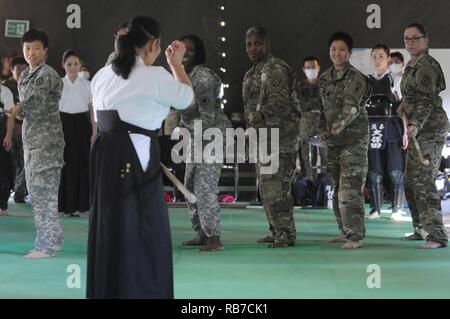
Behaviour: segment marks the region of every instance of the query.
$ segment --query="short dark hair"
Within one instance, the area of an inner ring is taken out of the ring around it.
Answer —
[[[350,51],[351,50],[353,49],[353,40],[351,36],[347,33],[345,32],[339,31],[331,35],[330,39],[329,37],[328,46],[330,47],[333,42],[339,40],[344,41]]]
[[[411,28],[415,28],[419,30],[419,31],[423,36],[428,37],[428,36],[427,32],[425,28],[422,24],[415,22],[416,23],[412,23],[408,25],[405,29]]]
[[[27,43],[29,43],[35,41],[39,41],[43,44],[44,48],[48,48],[49,46],[49,41],[48,37],[44,31],[37,29],[32,29],[28,31],[22,36],[22,44]]]
[[[63,54],[62,61],[63,65],[67,60],[69,57],[74,56],[78,58],[78,59],[80,58],[78,52],[72,49],[68,49],[70,50],[66,50]]]
[[[180,38],[180,41],[187,39],[193,42],[195,46],[195,55],[193,63],[195,65],[204,64],[206,61],[206,54],[203,41],[198,36],[191,34],[187,35],[185,35]]]
[[[28,64],[25,59],[25,58],[21,56],[17,56],[13,58],[11,64],[11,70],[17,65],[27,65],[28,67]]]
[[[255,35],[263,40],[267,40],[269,39],[269,35],[266,29],[263,28],[259,26],[253,26],[249,28],[246,33],[246,37],[248,37],[252,35]]]
[[[379,49],[383,50],[389,58],[390,54],[390,50],[389,47],[383,44],[376,44],[376,45],[372,47],[371,53],[373,53],[374,50]]]
[[[302,65],[304,66],[306,62],[311,61],[317,61],[318,64],[320,64],[320,63],[317,57],[315,56],[308,56],[304,58],[303,61]]]
[[[390,55],[391,58],[395,58],[394,57],[399,59],[403,64],[404,62],[404,57],[402,53],[400,52],[392,52]]]

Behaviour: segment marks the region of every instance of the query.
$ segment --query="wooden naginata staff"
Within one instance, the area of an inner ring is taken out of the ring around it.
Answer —
[[[425,159],[423,152],[416,138],[417,137],[411,137],[414,147],[416,150],[418,154],[420,162],[424,165],[427,166],[431,163],[430,162],[428,159]],[[408,120],[405,113],[403,104],[400,104],[400,105],[397,112],[401,118],[404,122],[406,127],[408,127]]]
[[[167,178],[173,183],[173,185],[177,187],[184,196],[189,203],[194,204],[196,203],[196,196],[189,191],[184,185],[185,184],[181,183],[163,163],[160,163],[162,171]]]

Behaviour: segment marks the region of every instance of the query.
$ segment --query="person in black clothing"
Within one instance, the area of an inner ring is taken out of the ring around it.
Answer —
[[[403,195],[403,183],[404,157],[403,150],[408,146],[408,139],[406,133],[405,124],[397,114],[398,102],[394,93],[394,81],[389,68],[390,50],[386,45],[378,44],[371,50],[371,59],[375,72],[369,76],[372,86],[372,94],[367,104],[367,108],[369,116],[369,149],[368,153],[369,165],[368,177],[371,205],[372,208],[368,218],[373,219],[379,218],[382,206],[383,198],[383,177],[387,171],[394,190],[394,203],[392,212],[397,213],[401,210],[401,206]]]
[[[17,203],[25,203],[26,193],[27,195],[26,181],[24,165],[24,157],[22,137],[22,123],[23,121],[16,118],[14,121],[15,123],[12,138],[12,145],[11,154],[14,160],[15,166],[15,172],[14,201]],[[20,74],[28,67],[28,63],[26,62],[25,58],[21,56],[17,56],[12,59],[11,68],[12,75],[5,83],[12,93],[15,104],[19,103],[18,82]]]
[[[1,140],[0,149],[0,216],[8,215],[7,211],[8,207],[7,203],[10,195],[11,190],[14,184],[14,174],[13,163],[10,151],[12,147],[12,133],[14,126],[14,120],[6,115],[6,111],[14,107],[13,97],[11,92],[6,86],[0,85],[0,142]]]

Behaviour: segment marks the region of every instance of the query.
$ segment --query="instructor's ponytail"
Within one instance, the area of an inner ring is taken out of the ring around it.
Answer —
[[[131,70],[135,63],[136,58],[135,55],[135,50],[132,37],[129,33],[119,37],[117,43],[117,56],[112,62],[112,70],[119,76],[123,77],[124,79],[128,79]]]
[[[112,62],[112,70],[119,76],[127,80],[136,61],[136,50],[144,47],[149,41],[160,37],[159,23],[150,17],[142,16],[137,16],[131,20],[128,26],[128,33],[119,37],[118,40],[118,48],[117,57]]]

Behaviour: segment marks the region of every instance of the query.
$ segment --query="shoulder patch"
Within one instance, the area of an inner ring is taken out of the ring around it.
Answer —
[[[39,86],[43,85],[44,81],[45,80],[41,77],[40,77],[36,79],[36,85]]]
[[[272,80],[271,84],[273,87],[277,87],[280,86],[281,82],[281,79],[280,78],[276,78]]]
[[[430,76],[426,75],[424,75],[421,80],[421,85],[424,87],[429,87],[431,82],[431,80]]]
[[[206,96],[201,96],[200,99],[200,103],[203,105],[208,105],[209,101],[209,98]]]

